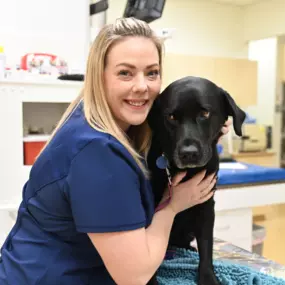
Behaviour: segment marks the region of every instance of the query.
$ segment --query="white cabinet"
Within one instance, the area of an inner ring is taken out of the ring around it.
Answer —
[[[52,127],[56,124],[68,105],[81,91],[83,84],[80,82],[71,82],[56,80],[40,81],[16,81],[9,80],[0,82],[0,100],[1,104],[0,119],[0,129],[1,133],[0,140],[0,233],[0,247],[14,223],[22,196],[22,189],[28,178],[31,167],[24,165],[23,141],[24,131],[24,126],[32,125],[44,128],[47,133],[51,131]]]
[[[72,82],[56,80],[28,81],[17,81],[8,80],[0,82],[0,103],[1,101],[0,124],[1,135],[0,142],[0,208],[10,207],[18,205],[21,199],[22,189],[23,185],[26,181],[31,167],[24,165],[23,140],[25,125],[35,125],[38,127],[43,127],[47,133],[55,126],[68,105],[80,92],[83,86],[82,82]]]
[[[214,237],[227,241],[235,245],[245,249],[251,251],[252,245],[252,210],[248,208],[243,209],[239,209],[226,211],[222,211],[216,212],[215,224],[214,231]]]

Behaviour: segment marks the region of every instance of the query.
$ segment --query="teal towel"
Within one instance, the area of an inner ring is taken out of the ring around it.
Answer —
[[[157,278],[160,285],[193,285],[197,284],[199,257],[197,253],[189,250],[181,249],[176,249],[173,259],[165,259],[159,269]],[[214,269],[217,277],[222,285],[270,285],[274,284],[279,285],[285,285],[285,280],[280,278],[280,279],[254,270],[249,267],[239,265],[224,261],[214,261]]]

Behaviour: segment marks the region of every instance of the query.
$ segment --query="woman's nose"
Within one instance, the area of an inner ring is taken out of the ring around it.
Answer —
[[[146,92],[148,88],[147,81],[145,77],[140,75],[140,76],[137,77],[134,82],[133,91],[136,92]]]

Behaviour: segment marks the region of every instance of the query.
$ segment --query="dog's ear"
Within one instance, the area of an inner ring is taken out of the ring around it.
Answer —
[[[155,100],[148,115],[147,120],[149,125],[152,130],[158,130],[160,126],[161,116],[161,110],[159,96],[161,95],[159,95]]]
[[[222,93],[224,98],[225,103],[226,111],[227,116],[232,116],[233,118],[233,125],[235,132],[238,136],[242,136],[242,125],[246,117],[246,115],[244,111],[238,107],[236,103],[233,99],[229,94],[229,93],[223,90],[222,89]]]

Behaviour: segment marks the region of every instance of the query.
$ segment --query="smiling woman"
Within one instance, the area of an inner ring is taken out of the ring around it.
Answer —
[[[154,100],[159,93],[161,87],[159,54],[152,40],[142,37],[128,37],[122,40],[110,48],[106,61],[106,68],[104,74],[106,93],[106,97],[111,110],[118,124],[122,130],[127,131],[131,125],[140,125],[145,121]]]
[[[1,250],[2,258],[0,262],[0,285],[7,285],[48,285],[52,284],[73,285],[102,284],[106,285],[123,284],[147,284],[164,258],[174,217],[181,211],[210,198],[209,191],[213,183],[212,178],[204,179],[203,172],[187,182],[180,183],[183,173],[173,178],[173,196],[169,205],[155,213],[153,194],[144,157],[148,152],[151,141],[151,133],[146,119],[154,101],[160,92],[162,46],[160,41],[146,23],[132,18],[124,18],[102,28],[90,49],[83,91],[69,107],[61,119],[51,138],[32,167],[29,179],[24,187],[23,198],[15,225],[9,234]]]

